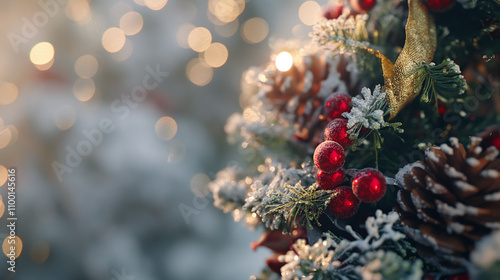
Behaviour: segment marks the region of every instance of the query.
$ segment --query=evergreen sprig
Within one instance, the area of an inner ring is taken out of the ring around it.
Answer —
[[[319,189],[316,183],[309,187],[303,187],[299,181],[295,186],[287,185],[285,187],[285,191],[277,190],[275,194],[271,195],[273,200],[270,204],[266,205],[266,211],[262,216],[274,216],[274,219],[280,219],[283,231],[285,233],[291,232],[296,226],[302,226],[306,224],[312,229],[312,221],[315,221],[319,226],[319,216],[326,210],[331,198],[331,192]]]
[[[370,217],[366,220],[365,225],[368,235],[364,238],[354,231],[351,226],[346,226],[346,229],[352,237],[348,240],[328,233],[325,240],[321,239],[312,245],[307,245],[305,240],[298,240],[293,246],[294,251],[290,251],[284,256],[280,257],[282,261],[286,263],[281,270],[283,280],[307,279],[315,279],[319,280],[336,279],[404,279],[419,280],[423,277],[422,261],[418,259],[411,261],[407,253],[417,251],[405,240],[406,236],[394,228],[399,218],[398,214],[394,212],[383,214],[381,210],[377,210],[374,217]]]
[[[373,146],[375,153],[375,158],[376,168],[378,168],[378,154],[377,150],[380,149],[384,139],[380,133],[380,129],[388,127],[391,128],[397,132],[401,133],[404,131],[399,127],[403,123],[390,123],[384,120],[384,117],[390,114],[385,95],[380,85],[377,85],[372,93],[370,89],[364,87],[361,92],[361,96],[353,97],[351,101],[352,105],[352,110],[348,113],[343,113],[343,117],[346,117],[348,121],[347,127],[350,138],[356,140],[352,147],[354,148],[362,143],[364,139],[373,135]],[[360,135],[363,129],[368,129],[369,131],[361,136]]]
[[[446,101],[464,93],[467,87],[467,83],[461,73],[459,66],[452,60],[449,58],[437,65],[433,62],[429,63],[430,64],[424,63],[414,72],[412,74],[416,72],[418,76],[419,85],[415,88],[417,90],[421,89],[422,94],[421,99],[422,102],[429,103],[433,101],[437,110],[438,98],[446,103]]]
[[[346,52],[353,52],[358,49],[364,49],[369,46],[368,35],[366,28],[367,15],[360,15],[352,16],[347,13],[344,13],[336,19],[328,20],[324,19],[314,26],[311,36],[317,44],[331,50],[339,50],[341,53]]]
[[[418,280],[422,279],[423,273],[422,269],[424,263],[420,260],[413,261],[405,260],[393,251],[379,250],[375,252],[369,252],[362,256],[360,261],[365,264],[363,267],[356,267],[357,273],[363,277],[363,279],[375,279],[394,280],[405,279]]]

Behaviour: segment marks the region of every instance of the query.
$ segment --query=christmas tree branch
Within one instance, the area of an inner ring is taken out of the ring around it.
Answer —
[[[325,240],[321,239],[312,245],[307,245],[304,240],[299,240],[293,246],[294,251],[290,251],[284,256],[279,258],[286,263],[282,270],[282,279],[289,280],[305,277],[309,279],[399,279],[406,279],[419,280],[423,277],[422,260],[411,261],[407,260],[408,252],[414,253],[415,249],[405,240],[405,235],[394,228],[399,217],[395,212],[384,214],[377,209],[375,217],[369,217],[364,224],[368,234],[364,237],[353,230],[350,225],[345,227],[352,237],[347,240],[328,233]]]
[[[370,89],[364,87],[361,92],[362,96],[360,97],[353,97],[351,102],[353,107],[349,113],[343,113],[343,116],[348,119],[348,132],[351,139],[356,139],[356,142],[352,145],[353,149],[360,144],[373,133],[373,147],[375,151],[375,162],[378,167],[378,153],[377,149],[380,149],[384,140],[379,130],[386,127],[392,128],[394,130],[400,133],[404,131],[398,127],[402,125],[401,123],[390,123],[384,120],[384,117],[391,113],[385,98],[385,92],[383,92],[381,86],[377,85],[372,93]],[[368,132],[361,136],[360,135],[363,129],[368,129]]]
[[[416,90],[421,89],[422,94],[421,99],[422,102],[429,103],[433,101],[437,111],[438,98],[439,100],[446,101],[464,93],[467,87],[466,81],[462,75],[459,66],[449,59],[447,59],[437,65],[432,62],[428,64],[424,63],[412,73],[410,75],[416,72],[418,76],[419,85],[416,88]]]
[[[346,52],[352,52],[358,49],[369,49],[369,42],[367,42],[368,34],[366,28],[367,15],[361,15],[351,16],[347,13],[344,13],[336,19],[328,20],[323,20],[313,27],[314,31],[310,34],[314,41],[319,45],[332,50],[339,50],[341,53]]]
[[[276,189],[276,194],[271,195],[272,200],[266,207],[266,212],[261,216],[274,216],[274,219],[278,219],[281,220],[282,228],[284,233],[291,232],[293,228],[307,224],[311,229],[313,226],[311,221],[315,221],[319,225],[319,217],[326,208],[330,200],[330,192],[322,190],[317,188],[316,183],[309,187],[304,188],[299,181],[295,186],[285,185],[285,192]]]

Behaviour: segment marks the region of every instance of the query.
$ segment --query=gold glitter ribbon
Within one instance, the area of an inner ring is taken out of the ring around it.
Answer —
[[[393,118],[407,105],[413,101],[420,91],[418,76],[415,70],[424,63],[430,63],[433,58],[436,48],[436,29],[433,17],[428,12],[421,0],[408,0],[409,12],[407,23],[405,29],[406,35],[405,44],[399,56],[394,64],[379,51],[366,48],[366,50],[380,58],[382,63],[386,95],[386,99],[390,109],[392,109],[389,120]]]

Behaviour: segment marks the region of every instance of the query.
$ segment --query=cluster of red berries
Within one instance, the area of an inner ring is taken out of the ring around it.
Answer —
[[[376,4],[376,0],[350,0],[347,6],[350,8],[351,12],[355,13],[364,14],[370,12]],[[342,14],[344,7],[344,3],[337,3],[335,4],[329,5],[324,8],[323,16],[327,19],[336,19]]]
[[[332,198],[328,207],[334,216],[341,218],[348,218],[354,215],[357,211],[361,202],[370,203],[376,202],[382,198],[386,191],[386,181],[382,173],[375,169],[371,168],[360,170],[352,181],[352,187],[342,185],[345,179],[345,172],[343,167],[345,162],[345,149],[348,149],[354,141],[347,132],[347,120],[341,117],[344,112],[350,112],[351,108],[350,104],[351,96],[344,93],[335,93],[325,100],[325,116],[330,121],[327,125],[324,132],[325,140],[316,147],[313,158],[315,164],[318,169],[317,176],[317,183],[320,188],[326,190],[332,190]]]
[[[349,0],[347,5],[353,14],[362,14],[369,13],[373,9],[376,4],[376,0]],[[444,12],[452,8],[455,4],[456,0],[426,0],[425,4],[431,11],[436,12]],[[342,13],[344,8],[344,4],[339,2],[331,5],[326,6],[323,11],[323,16],[327,19],[337,19]]]

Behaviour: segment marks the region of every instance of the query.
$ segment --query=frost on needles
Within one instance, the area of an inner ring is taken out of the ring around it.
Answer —
[[[402,259],[410,252],[414,253],[415,249],[404,239],[405,235],[393,228],[400,217],[394,212],[383,214],[381,210],[377,210],[374,217],[370,217],[366,220],[365,225],[368,234],[364,239],[349,226],[345,227],[352,237],[352,241],[341,239],[331,234],[326,234],[326,239],[321,239],[313,245],[307,245],[305,240],[299,240],[293,245],[293,249],[279,259],[285,263],[281,270],[283,280],[308,279],[313,280],[339,279],[343,280],[358,279],[369,279],[376,280],[380,279],[391,280],[401,279],[420,280],[423,275],[423,264],[420,259],[413,262]]]
[[[274,175],[273,179],[269,183],[259,180],[252,184],[251,190],[246,199],[246,203],[243,208],[257,214],[262,220],[265,226],[271,229],[281,229],[286,233],[290,232],[293,228],[306,224],[311,227],[313,221],[317,223],[319,216],[326,208],[330,200],[330,192],[318,189],[313,176],[312,167],[305,164],[301,170],[294,167],[286,167],[279,165],[271,169]]]
[[[401,133],[404,131],[398,127],[402,125],[399,123],[390,123],[385,121],[383,117],[390,113],[386,102],[385,93],[380,85],[377,85],[372,93],[370,89],[365,87],[361,91],[361,96],[353,97],[351,101],[352,107],[351,111],[348,113],[343,113],[343,117],[347,118],[348,122],[347,126],[349,135],[350,135],[351,139],[358,139],[357,144],[359,144],[361,139],[358,137],[362,129],[369,129],[373,131],[375,138],[374,140],[376,148],[380,148],[380,145],[383,140],[380,134],[379,130],[386,127],[390,127]],[[368,133],[364,138],[370,134]]]

